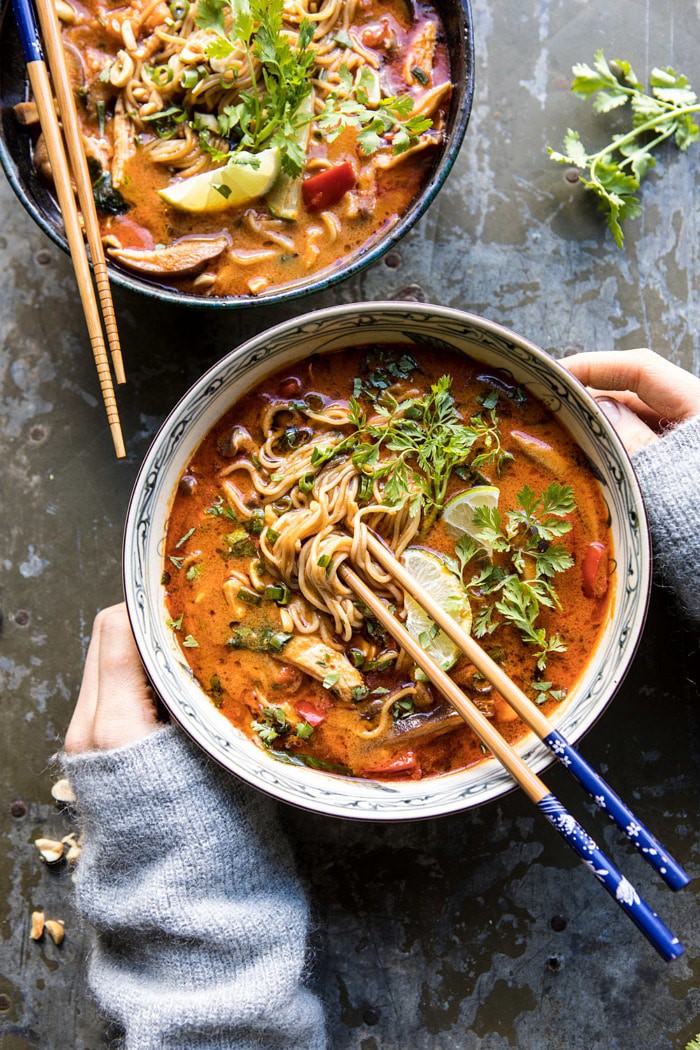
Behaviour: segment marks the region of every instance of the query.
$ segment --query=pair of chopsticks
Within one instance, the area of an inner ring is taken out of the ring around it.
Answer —
[[[61,39],[61,32],[53,0],[36,0],[63,129],[63,135],[55,110],[53,93],[30,0],[12,0],[28,75],[40,120],[75,273],[116,455],[119,459],[126,455],[102,325],[103,318],[117,383],[124,383],[126,379],[91,183],[73,94]],[[97,303],[75,198],[71,184],[71,174],[75,184],[92,261],[102,318]]]
[[[586,864],[667,962],[678,957],[684,952],[683,946],[581,826],[448,675],[440,668],[354,571],[344,563],[338,570],[339,575],[462,717],[569,845]],[[370,533],[368,537],[368,551],[403,589],[417,600],[442,631],[452,640],[586,790],[600,808],[604,810],[672,889],[680,889],[689,882],[689,877],[609,786],[519,688],[450,615],[441,608],[381,541]]]

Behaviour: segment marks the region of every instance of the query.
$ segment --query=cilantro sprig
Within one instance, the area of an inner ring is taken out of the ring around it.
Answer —
[[[636,194],[642,180],[655,163],[652,153],[665,140],[672,138],[682,152],[699,138],[699,129],[691,115],[700,111],[700,106],[686,76],[669,67],[653,68],[650,75],[650,91],[646,93],[627,60],[618,60],[608,63],[601,49],[595,53],[593,67],[579,63],[573,67],[572,91],[582,99],[592,98],[593,111],[603,114],[630,104],[633,128],[625,134],[617,134],[600,150],[589,153],[578,132],[570,128],[566,132],[561,152],[548,147],[549,156],[556,162],[573,166],[587,173],[579,176],[581,182],[597,196],[599,208],[606,213],[609,227],[618,246],[622,248],[624,241],[622,222],[641,215],[641,206]]]
[[[339,87],[328,95],[318,117],[302,105],[312,91],[316,51],[313,46],[314,24],[308,19],[302,19],[294,43],[283,29],[284,13],[283,0],[199,0],[195,20],[198,27],[214,34],[205,51],[208,61],[225,60],[242,48],[245,52],[251,88],[241,92],[235,104],[223,106],[216,120],[216,134],[231,146],[230,152],[211,140],[211,128],[200,129],[200,146],[218,162],[235,163],[235,154],[277,147],[280,151],[282,172],[294,178],[301,174],[305,159],[302,130],[314,121],[326,141],[332,142],[347,128],[356,129],[359,150],[367,156],[390,146],[396,155],[409,149],[432,124],[431,118],[412,113],[415,100],[408,94],[382,98],[376,72],[364,67],[356,81],[345,65],[339,68]]]
[[[414,107],[414,99],[408,94],[389,96],[372,103],[361,76],[356,85],[346,65],[342,65],[339,70],[340,84],[338,90],[329,94],[316,122],[326,141],[332,142],[348,127],[358,131],[357,141],[360,150],[368,157],[387,145],[386,137],[390,137],[393,154],[403,153],[418,141],[418,137],[432,126],[432,119],[418,114],[411,115]]]
[[[538,670],[544,670],[549,654],[566,652],[566,646],[558,633],[548,636],[545,629],[536,623],[543,607],[562,609],[553,581],[554,577],[572,567],[573,558],[565,546],[554,541],[571,530],[571,523],[565,519],[576,508],[571,486],[553,482],[539,497],[526,485],[517,495],[518,506],[503,516],[497,508],[481,507],[475,510],[473,521],[473,537],[463,536],[457,543],[454,558],[447,559],[448,567],[460,578],[466,597],[479,603],[473,622],[474,637],[481,638],[494,632],[505,620],[519,631],[524,642],[535,649]],[[501,563],[488,557],[488,550],[502,556]],[[472,575],[468,579],[467,571],[473,564]]]
[[[245,51],[252,87],[241,93],[237,105],[227,105],[218,119],[218,131],[223,138],[236,138],[235,151],[257,151],[269,147],[280,148],[282,170],[293,178],[301,174],[304,158],[297,133],[304,119],[297,114],[301,103],[312,91],[311,75],[316,51],[310,47],[314,33],[314,24],[307,19],[302,20],[294,45],[283,31],[283,0],[199,0],[195,20],[198,27],[213,31],[216,35],[206,48],[208,60],[227,58],[242,46]]]
[[[478,414],[466,422],[457,407],[451,391],[451,377],[443,376],[420,398],[400,402],[386,389],[378,399],[369,395],[375,413],[383,418],[377,422],[374,416],[371,422],[357,398],[350,398],[350,421],[357,429],[332,454],[351,448],[353,463],[363,475],[382,482],[383,502],[392,507],[407,501],[411,514],[423,513],[422,530],[428,529],[444,505],[450,479],[455,468],[478,461],[480,466],[493,461],[499,471],[510,456],[502,451],[495,409],[489,410],[489,417]],[[485,449],[475,456],[477,447]]]

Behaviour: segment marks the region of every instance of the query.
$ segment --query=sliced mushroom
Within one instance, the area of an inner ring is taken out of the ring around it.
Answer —
[[[72,5],[66,2],[66,0],[54,0],[55,9],[59,19],[64,25],[72,25],[76,23],[77,19],[76,12]]]
[[[234,458],[241,451],[253,452],[255,447],[253,440],[248,430],[244,426],[236,425],[231,430],[226,432],[219,440],[217,444],[217,449],[221,455],[227,458]]]
[[[52,181],[52,171],[48,155],[48,151],[46,145],[43,133],[39,135],[33,149],[33,155],[34,165],[39,174],[48,181]]]
[[[222,235],[215,237],[187,237],[168,247],[156,250],[120,249],[108,249],[110,255],[116,262],[137,273],[155,277],[172,278],[183,277],[197,272],[207,263],[221,255],[228,245],[228,238]]]
[[[86,68],[82,57],[77,47],[71,43],[64,41],[63,45],[69,78],[74,93],[81,91],[86,87]]]
[[[438,145],[440,141],[440,135],[422,135],[416,145],[397,155],[392,153],[380,153],[374,159],[374,166],[379,169],[388,170],[393,168],[403,163],[410,157],[431,147]]]
[[[15,116],[19,123],[26,126],[36,125],[39,121],[38,110],[34,101],[24,101],[14,105],[13,109]]]
[[[464,725],[464,721],[454,708],[446,704],[442,704],[429,713],[416,713],[400,719],[393,723],[389,733],[376,739],[373,745],[383,747],[395,745],[403,747],[407,743],[430,737],[435,737],[454,730]]]

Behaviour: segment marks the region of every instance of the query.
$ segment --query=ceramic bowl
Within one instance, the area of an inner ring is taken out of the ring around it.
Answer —
[[[435,0],[444,25],[454,85],[443,142],[437,150],[422,191],[395,225],[340,261],[336,266],[297,282],[260,295],[216,298],[179,292],[127,272],[108,260],[108,269],[111,280],[122,287],[162,301],[211,309],[230,309],[283,302],[321,291],[362,270],[394,246],[426,211],[445,181],[459,152],[468,124],[474,93],[474,53],[471,0]],[[18,36],[10,5],[7,1],[0,22],[0,162],[14,191],[32,218],[55,243],[67,252],[62,220],[57,204],[47,184],[37,176],[33,166],[30,134],[16,120],[11,107],[26,98],[27,78]]]
[[[617,567],[610,617],[583,677],[556,714],[556,726],[572,741],[579,739],[607,707],[633,658],[646,615],[650,578],[650,546],[644,506],[631,464],[614,431],[587,392],[555,359],[521,336],[480,317],[438,306],[400,303],[367,303],[337,307],[296,318],[253,338],[223,358],[196,383],[173,410],[156,436],[136,481],[127,519],[124,546],[124,582],[128,609],[139,650],[150,677],[175,719],[212,758],[247,782],[284,801],[322,813],[372,820],[399,820],[429,817],[466,809],[504,794],[513,782],[493,758],[467,770],[421,781],[391,782],[348,778],[280,763],[237,730],[214,707],[194,679],[166,623],[162,554],[170,505],[179,480],[198,444],[231,404],[268,375],[311,354],[367,343],[416,344],[466,353],[489,368],[503,369],[547,406],[567,428],[584,451],[599,482],[609,511]],[[538,772],[551,762],[551,754],[530,734],[517,746],[524,759]]]

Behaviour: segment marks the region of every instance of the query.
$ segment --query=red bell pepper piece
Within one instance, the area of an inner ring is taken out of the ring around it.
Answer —
[[[315,728],[324,721],[326,716],[312,704],[305,701],[300,701],[295,704],[299,716],[305,720],[310,725]]]
[[[599,542],[593,542],[587,546],[581,565],[584,595],[588,598],[601,598],[606,594],[608,586],[607,559],[607,553],[605,545]]]
[[[414,772],[420,775],[420,767],[417,760],[416,753],[412,750],[407,750],[399,753],[395,758],[389,760],[380,766],[376,766],[369,769],[364,770],[365,775],[376,776],[387,776],[410,772]]]
[[[311,211],[322,211],[336,203],[357,183],[354,171],[350,163],[345,162],[339,165],[327,169],[303,181],[302,186],[302,196],[307,209]]]

